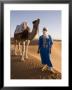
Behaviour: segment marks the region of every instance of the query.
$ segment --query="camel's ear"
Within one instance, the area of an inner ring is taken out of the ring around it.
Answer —
[[[33,24],[38,20],[36,20],[32,22]]]
[[[40,21],[39,17],[37,20],[40,22]]]
[[[32,23],[35,24],[37,21],[39,24],[40,20],[38,17],[38,19],[33,21]]]

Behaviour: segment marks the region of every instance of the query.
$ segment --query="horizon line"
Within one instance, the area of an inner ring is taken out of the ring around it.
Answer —
[[[63,41],[60,39],[53,39],[54,41],[58,40],[56,41]],[[13,38],[14,40],[14,37],[9,37],[12,39]],[[32,40],[39,40],[35,38],[35,39]]]

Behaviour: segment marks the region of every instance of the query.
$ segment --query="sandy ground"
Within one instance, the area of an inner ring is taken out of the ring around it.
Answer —
[[[48,71],[42,72],[41,70],[43,66],[41,63],[40,54],[37,53],[38,46],[36,45],[31,45],[29,46],[28,59],[24,59],[26,60],[23,62],[21,60],[21,56],[19,55],[16,56],[13,54],[14,50],[14,46],[12,43],[11,48],[11,78],[14,79],[60,79],[61,77],[61,42],[59,41],[54,41],[53,47],[52,48],[51,59],[53,66],[56,71],[56,73],[55,74],[47,70]]]

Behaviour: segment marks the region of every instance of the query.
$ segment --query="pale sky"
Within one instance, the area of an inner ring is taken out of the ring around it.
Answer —
[[[34,10],[30,11],[32,10],[27,11],[29,10],[25,11],[14,11],[16,10],[10,12],[10,23],[11,27],[10,25],[11,33],[11,37],[15,36],[14,35],[14,32],[17,25],[21,24],[23,21],[27,21],[30,28],[32,31],[32,25],[33,27],[32,22],[32,21],[36,19],[37,18],[39,18],[40,19],[39,32],[38,36],[42,35],[42,31],[43,27],[47,27],[48,29],[49,34],[51,35],[53,39],[57,39],[61,40],[61,11],[59,10],[43,10],[45,11],[41,10],[32,11]]]

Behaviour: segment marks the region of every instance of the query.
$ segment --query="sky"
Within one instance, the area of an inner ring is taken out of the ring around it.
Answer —
[[[14,33],[16,26],[21,24],[22,22],[27,21],[28,23],[29,28],[30,26],[31,31],[33,26],[32,21],[38,18],[40,19],[39,30],[39,32],[37,36],[35,37],[38,38],[41,34],[42,36],[42,33],[43,27],[47,27],[48,29],[48,33],[53,37],[51,38],[61,40],[61,11],[59,10],[43,10],[45,11],[41,10],[38,10],[34,11],[36,10],[32,11],[34,10],[30,11],[32,10],[27,11],[29,10],[25,11],[27,10],[21,11],[22,10],[18,11],[20,10],[14,11],[16,10],[10,12],[10,27],[11,31],[10,31],[11,33],[11,37],[14,37]]]

